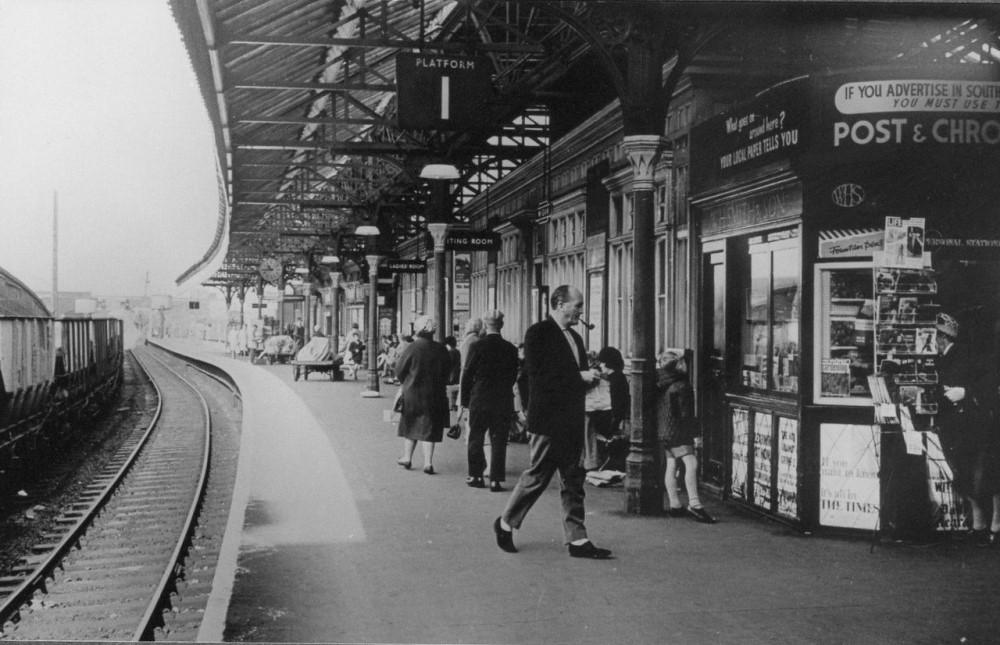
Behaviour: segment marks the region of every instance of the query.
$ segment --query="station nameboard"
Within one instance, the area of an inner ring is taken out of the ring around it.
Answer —
[[[493,96],[489,58],[402,52],[396,55],[397,101],[397,126],[404,129],[423,129],[446,130],[481,129],[489,125],[489,104]]]
[[[497,250],[500,248],[500,236],[496,233],[485,231],[449,231],[445,243],[446,250],[482,251]]]

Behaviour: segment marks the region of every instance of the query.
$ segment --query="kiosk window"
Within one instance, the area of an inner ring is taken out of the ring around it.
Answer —
[[[872,269],[869,262],[838,262],[816,266],[815,295],[815,320],[814,402],[835,405],[870,405],[870,395],[867,378],[873,374],[874,342],[874,305]]]
[[[754,390],[790,393],[798,393],[800,350],[800,248],[797,230],[787,230],[749,239],[750,272],[749,283],[746,289],[741,376],[744,386]]]

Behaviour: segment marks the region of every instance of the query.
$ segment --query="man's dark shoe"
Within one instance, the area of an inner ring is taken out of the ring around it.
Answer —
[[[714,524],[717,520],[713,517],[702,507],[695,508],[687,507],[686,511],[689,516],[696,521],[703,523]]]
[[[485,482],[483,477],[467,477],[466,482],[469,487],[478,488],[485,488],[486,486]]]
[[[491,481],[490,488],[491,492],[502,492],[506,490],[499,481]]]
[[[570,557],[597,559],[609,559],[612,552],[608,549],[597,547],[592,542],[588,541],[579,545],[569,544],[569,553]]]
[[[499,516],[495,521],[493,526],[496,537],[497,544],[504,552],[515,553],[518,552],[513,543],[513,536],[512,531],[505,530],[502,528]]]

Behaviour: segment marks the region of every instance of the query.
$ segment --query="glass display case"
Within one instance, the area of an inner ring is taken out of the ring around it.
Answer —
[[[792,394],[798,392],[800,353],[800,248],[797,230],[792,229],[757,236],[749,240],[750,266],[749,283],[745,291],[741,377],[743,386],[749,389]]]
[[[874,333],[875,321],[872,266],[870,262],[840,262],[815,266],[815,311],[814,402],[818,404],[863,406],[872,404],[868,384],[868,377],[874,373]]]

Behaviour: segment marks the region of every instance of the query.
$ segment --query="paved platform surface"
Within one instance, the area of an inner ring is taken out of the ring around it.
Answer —
[[[585,561],[569,558],[562,542],[557,484],[534,507],[514,540],[521,552],[509,555],[496,548],[491,527],[508,495],[465,486],[465,442],[445,438],[435,453],[436,476],[423,474],[418,450],[410,472],[395,465],[402,446],[393,426],[382,419],[396,388],[382,384],[383,399],[362,399],[365,380],[334,383],[319,375],[294,383],[290,366],[257,366],[221,358],[217,346],[196,349],[232,370],[244,390],[244,444],[240,459],[242,490],[235,496],[246,512],[233,514],[233,578],[217,579],[216,626],[207,626],[200,639],[236,641],[390,643],[1000,643],[1000,552],[953,541],[928,547],[874,544],[867,540],[805,536],[710,498],[706,504],[720,523],[706,526],[686,519],[624,515],[623,489],[587,488],[587,523],[592,540],[615,551],[613,561]],[[508,488],[527,463],[527,446],[514,443],[508,452]]]

